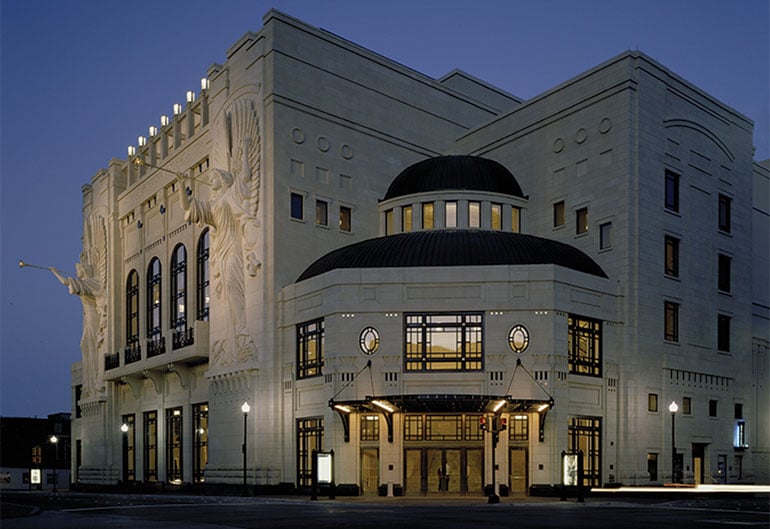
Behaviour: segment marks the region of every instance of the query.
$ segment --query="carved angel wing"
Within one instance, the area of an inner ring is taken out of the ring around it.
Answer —
[[[231,170],[246,196],[249,214],[256,215],[259,205],[259,189],[261,177],[260,158],[261,154],[259,121],[254,100],[244,98],[233,102],[229,116],[231,131]]]
[[[91,268],[92,277],[97,281],[100,287],[105,288],[107,281],[107,240],[106,225],[104,217],[100,215],[93,214],[87,219],[84,231],[84,247],[85,261]]]

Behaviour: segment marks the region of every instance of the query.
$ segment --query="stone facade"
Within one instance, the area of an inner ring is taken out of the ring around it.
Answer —
[[[766,386],[768,334],[767,290],[768,168],[752,161],[752,122],[639,52],[627,52],[527,102],[458,71],[436,80],[277,11],[268,12],[260,32],[246,34],[228,50],[225,63],[211,65],[202,89],[131,148],[127,159],[114,159],[83,188],[84,244],[79,277],[91,290],[69,288],[84,305],[83,362],[73,367],[73,477],[81,484],[113,484],[124,481],[238,485],[242,480],[261,488],[303,486],[304,419],[321,418],[322,449],[336,451],[336,481],[357,491],[380,492],[380,486],[405,487],[408,494],[432,492],[433,478],[406,473],[416,464],[404,435],[405,413],[382,414],[379,440],[361,440],[362,419],[376,414],[362,409],[344,418],[332,401],[363,402],[376,395],[467,395],[512,397],[504,414],[512,422],[514,401],[554,398],[546,413],[525,409],[529,429],[525,441],[504,435],[497,447],[497,483],[514,489],[561,483],[561,452],[569,449],[576,418],[597,418],[595,483],[646,484],[671,480],[670,402],[689,398],[690,408],[677,416],[676,441],[685,481],[767,481],[768,427]],[[336,270],[298,283],[299,274],[325,253],[386,234],[386,210],[398,211],[397,231],[402,231],[402,208],[449,197],[458,201],[461,221],[468,201],[479,201],[483,229],[488,229],[491,204],[502,204],[502,231],[513,230],[510,211],[519,210],[519,231],[574,246],[599,264],[608,277],[599,278],[553,265],[419,269]],[[485,367],[472,373],[404,373],[402,359],[404,314],[471,310],[484,313]],[[525,197],[499,197],[448,190],[379,204],[396,175],[414,162],[447,153],[473,154],[498,161],[515,175]],[[603,322],[601,376],[569,374],[566,361],[568,315],[577,313]],[[298,377],[298,325],[323,317],[326,353],[321,374]],[[464,476],[469,494],[491,483],[491,439],[476,435],[464,454],[484,467],[479,476]],[[517,357],[506,343],[508,330],[517,322],[530,331],[531,348]],[[368,358],[359,350],[359,333],[368,325],[380,331],[382,350]],[[664,336],[665,302],[678,308],[676,335]],[[666,240],[678,241],[677,272],[666,274]],[[666,207],[666,174],[676,182],[677,207]],[[747,446],[736,447],[733,434],[741,420]],[[729,225],[719,228],[720,202],[729,209]],[[729,267],[729,285],[718,283],[720,265]]]

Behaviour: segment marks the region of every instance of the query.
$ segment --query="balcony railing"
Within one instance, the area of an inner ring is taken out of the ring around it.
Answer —
[[[114,354],[109,354],[105,356],[105,370],[108,370],[118,368],[120,365],[120,356],[118,352]]]
[[[165,337],[161,337],[154,338],[152,339],[148,339],[147,344],[148,351],[147,352],[147,357],[149,358],[157,356],[162,354],[166,352]]]
[[[189,328],[178,330],[173,333],[172,345],[172,349],[175,350],[194,344],[194,336],[193,327]]]
[[[141,346],[138,341],[134,341],[126,346],[124,350],[124,364],[129,364],[141,360]]]

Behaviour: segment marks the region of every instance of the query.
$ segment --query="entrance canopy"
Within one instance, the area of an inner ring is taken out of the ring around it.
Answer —
[[[511,396],[462,394],[407,394],[399,395],[370,396],[362,400],[329,401],[329,406],[339,413],[345,427],[345,442],[349,441],[349,416],[353,413],[383,413],[388,426],[388,440],[392,443],[392,417],[394,413],[530,413],[539,413],[541,438],[546,414],[554,406],[554,399],[515,399]]]

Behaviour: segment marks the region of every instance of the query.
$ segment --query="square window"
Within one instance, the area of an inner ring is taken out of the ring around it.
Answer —
[[[672,171],[666,169],[665,176],[665,208],[674,212],[679,212],[679,175]]]
[[[682,414],[685,415],[691,415],[692,413],[692,402],[691,397],[683,397]]]
[[[679,304],[674,302],[666,301],[664,304],[665,317],[664,326],[664,336],[665,340],[673,342],[679,342],[678,328],[679,312]]]
[[[393,209],[385,211],[385,234],[390,235],[394,233],[394,213]]]
[[[316,200],[316,214],[315,221],[316,225],[323,226],[328,226],[328,203],[324,201],[320,200]]]
[[[731,258],[728,256],[723,254],[719,254],[718,259],[718,289],[723,292],[731,292]]]
[[[422,203],[422,228],[426,230],[434,228],[434,206],[433,202]]]
[[[402,232],[412,232],[412,206],[403,206],[402,209]]]
[[[491,206],[491,229],[496,230],[502,230],[502,205],[493,203]]]
[[[472,201],[468,203],[469,227],[472,228],[480,228],[480,212],[481,206],[479,202]]]
[[[599,229],[600,243],[600,249],[608,249],[612,247],[612,225],[611,221],[606,223],[600,224]]]
[[[588,208],[584,207],[576,210],[576,234],[582,234],[588,232]]]
[[[726,233],[731,233],[731,198],[721,194],[719,196],[719,229]]]
[[[717,417],[718,415],[718,401],[716,400],[709,400],[708,408],[709,410],[709,417]]]
[[[674,277],[679,277],[679,239],[671,236],[665,236],[665,260],[664,271],[667,276]]]
[[[718,315],[717,340],[718,350],[724,352],[730,352],[730,333],[731,319],[728,315]]]
[[[559,227],[565,224],[565,201],[560,201],[553,204],[553,227]]]
[[[649,393],[648,396],[648,411],[653,412],[657,412],[658,410],[658,395],[654,393]]]
[[[340,206],[339,211],[339,228],[341,231],[350,232],[352,231],[352,211],[350,207]]]
[[[453,228],[457,227],[457,201],[449,201],[445,203],[445,227],[449,228]]]
[[[303,220],[304,217],[303,212],[303,196],[297,193],[291,193],[291,202],[290,206],[291,210],[291,218],[299,220]]]

